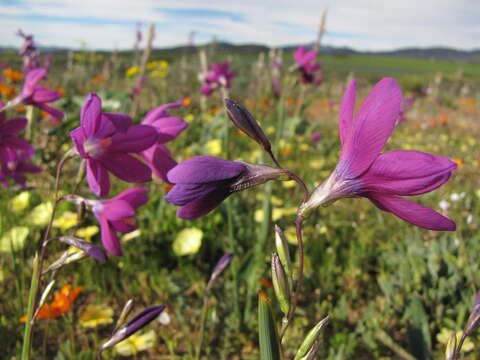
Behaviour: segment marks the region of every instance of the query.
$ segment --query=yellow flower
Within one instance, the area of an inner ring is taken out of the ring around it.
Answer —
[[[141,231],[140,229],[136,229],[136,230],[129,232],[122,236],[122,242],[127,242],[131,240],[140,236],[141,235]]]
[[[11,228],[8,232],[6,232],[0,240],[0,252],[9,252],[13,250],[18,250],[23,248],[26,239],[29,233],[28,227],[15,227]]]
[[[287,227],[284,231],[285,236],[288,242],[293,245],[297,245],[296,230],[294,226],[289,226],[291,227]],[[303,239],[304,241],[306,240],[304,239]]]
[[[158,69],[151,72],[150,71],[150,76],[152,77],[163,78],[167,77],[168,73],[167,71],[159,69]]]
[[[141,334],[140,333],[134,334],[114,346],[115,351],[122,356],[129,356],[134,355],[138,353],[154,346],[156,341],[156,336],[154,330],[149,330],[148,332]]]
[[[69,211],[65,211],[62,215],[54,220],[53,225],[55,227],[59,228],[64,232],[78,224],[78,218],[76,213]]]
[[[13,198],[10,202],[10,206],[12,210],[12,211],[16,213],[21,212],[26,209],[29,205],[30,201],[30,192],[26,191],[23,191]]]
[[[53,207],[51,202],[46,202],[36,206],[30,213],[27,218],[27,223],[37,226],[46,226],[48,223],[52,213]]]
[[[91,241],[91,238],[99,232],[99,230],[98,226],[94,225],[89,226],[85,227],[84,227],[77,230],[75,234],[77,236],[87,241]]]
[[[126,77],[132,77],[136,75],[140,72],[140,68],[138,66],[134,66],[127,69],[126,73]]]
[[[191,123],[194,119],[194,115],[192,114],[188,114],[183,118],[187,123]]]
[[[214,139],[209,141],[205,144],[205,146],[206,150],[209,155],[213,156],[217,156],[221,154],[222,150],[222,144],[220,139]]]
[[[437,341],[445,345],[447,344],[450,337],[453,332],[453,331],[446,328],[442,328],[442,330],[437,335]],[[464,352],[469,352],[473,350],[474,349],[474,345],[472,341],[467,337],[462,347],[461,351]],[[460,338],[462,334],[462,331],[459,331],[455,333],[457,340],[457,345],[459,342]]]
[[[83,314],[80,317],[79,321],[81,326],[88,328],[93,328],[97,327],[101,325],[109,324],[113,322],[113,316],[114,312],[112,308],[108,306],[104,305],[99,305],[89,304]]]
[[[196,228],[188,228],[179,232],[173,243],[172,247],[174,252],[178,256],[182,256],[197,253],[201,245],[202,241],[203,233],[200,229]]]
[[[296,186],[296,182],[292,180],[288,180],[290,181],[284,181],[282,182],[282,186],[285,188],[291,188]]]

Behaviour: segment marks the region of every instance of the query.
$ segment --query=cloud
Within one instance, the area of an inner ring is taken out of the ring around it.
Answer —
[[[212,0],[202,3],[192,0],[10,0],[0,2],[0,37],[3,45],[19,46],[21,41],[14,33],[19,28],[34,35],[39,44],[47,46],[62,46],[79,47],[84,40],[90,48],[111,49],[115,47],[122,49],[131,48],[134,40],[135,24],[140,21],[144,23],[154,22],[156,26],[155,46],[160,47],[185,44],[189,33],[194,29],[199,40],[208,39],[214,35],[220,39],[236,43],[262,43],[273,46],[310,42],[315,39],[319,20],[323,9],[329,8],[325,44],[352,47],[365,50],[384,50],[410,46],[444,46],[471,49],[479,47],[480,31],[480,7],[477,0],[405,0],[398,2],[371,0],[279,0],[227,2],[223,0]]]

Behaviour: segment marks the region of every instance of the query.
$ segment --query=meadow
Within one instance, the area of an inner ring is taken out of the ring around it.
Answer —
[[[221,51],[212,44],[187,51],[92,52],[88,50],[52,53],[48,76],[41,84],[62,94],[52,105],[66,114],[61,121],[27,103],[7,109],[7,119],[28,116],[28,127],[22,134],[36,149],[31,161],[42,170],[27,176],[25,188],[9,180],[0,190],[0,346],[4,359],[21,359],[25,324],[35,260],[52,213],[57,164],[73,145],[69,132],[79,126],[82,107],[89,93],[96,93],[102,100],[102,111],[129,114],[138,125],[149,111],[163,104],[180,102],[167,112],[184,120],[189,126],[167,145],[177,163],[201,155],[274,166],[266,151],[230,121],[222,99],[227,96],[241,104],[253,115],[271,142],[274,154],[281,165],[301,177],[310,191],[327,179],[337,164],[341,147],[338,127],[340,102],[350,79],[357,79],[357,109],[376,82],[385,77],[394,77],[411,103],[402,109],[402,116],[384,150],[415,150],[448,157],[458,165],[450,180],[436,190],[413,199],[456,221],[456,231],[433,231],[419,228],[373,206],[366,198],[346,198],[313,210],[302,226],[305,245],[304,277],[294,318],[284,336],[282,347],[285,359],[294,357],[308,330],[328,315],[329,319],[318,342],[318,359],[443,359],[450,334],[461,331],[467,323],[480,279],[480,163],[480,81],[480,64],[375,56],[337,56],[318,54],[324,79],[318,84],[301,82],[292,51],[259,54]],[[106,263],[74,255],[80,253],[59,240],[50,242],[45,253],[44,271],[62,257],[71,256],[72,260],[45,274],[41,289],[56,280],[43,303],[49,306],[33,325],[30,359],[259,359],[259,290],[271,299],[274,322],[282,324],[282,312],[272,284],[271,253],[276,250],[274,224],[283,228],[292,259],[293,279],[298,278],[299,250],[295,230],[295,216],[303,194],[293,181],[272,181],[231,195],[208,215],[191,221],[175,216],[178,208],[164,199],[173,187],[154,174],[153,181],[134,186],[147,186],[149,201],[135,212],[138,229],[120,236],[124,256],[108,256]],[[53,238],[68,234],[102,246],[99,222],[91,212],[69,201],[59,202],[50,231]],[[151,305],[166,305],[159,317],[129,338],[98,355],[99,348],[109,339],[127,300],[134,299],[132,315]],[[1,100],[6,103],[20,93],[25,79],[21,56],[11,49],[2,52]],[[90,199],[98,198],[90,190],[78,158],[66,160],[60,180],[60,195],[75,194]],[[207,95],[201,93],[199,75],[225,60],[235,73],[230,86],[222,85]],[[479,337],[474,333],[465,340],[459,359],[480,359]],[[217,262],[227,252],[235,257],[213,286],[206,285]],[[109,198],[133,186],[112,176]],[[275,91],[271,80],[278,77],[282,91]]]

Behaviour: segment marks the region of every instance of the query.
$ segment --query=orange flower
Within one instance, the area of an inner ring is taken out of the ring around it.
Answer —
[[[58,93],[63,96],[65,92],[63,88],[59,87],[55,89]]]
[[[445,125],[449,121],[448,116],[444,113],[443,113],[439,115],[438,119],[441,125]]]
[[[15,90],[10,86],[9,85],[0,83],[0,94],[4,96],[9,98],[14,96],[15,94]]]
[[[174,186],[173,184],[166,184],[165,183],[164,188],[167,194]]]
[[[221,109],[221,107],[217,106],[215,106],[211,108],[210,111],[211,115],[214,115],[218,113]]]
[[[21,113],[26,111],[26,106],[22,105],[20,105],[15,108],[17,112]]]
[[[273,285],[272,284],[268,279],[262,278],[261,281],[261,285],[266,288],[272,288]]]
[[[13,82],[19,82],[23,77],[23,73],[10,68],[7,68],[3,70],[3,76]]]
[[[48,319],[57,318],[70,310],[72,304],[78,296],[80,292],[85,288],[83,287],[78,287],[74,288],[70,285],[65,285],[61,290],[55,293],[54,300],[52,303],[42,305],[36,317],[37,319],[46,318]],[[25,322],[27,317],[23,315],[19,322]]]
[[[191,105],[192,101],[193,100],[189,97],[187,97],[183,99],[182,102],[183,106],[187,106]]]
[[[459,158],[455,158],[451,160],[453,161],[453,162],[457,164],[458,168],[460,168],[463,164],[463,160]]]
[[[91,83],[94,84],[96,84],[101,83],[105,81],[105,77],[104,76],[100,74],[95,77],[91,79]]]

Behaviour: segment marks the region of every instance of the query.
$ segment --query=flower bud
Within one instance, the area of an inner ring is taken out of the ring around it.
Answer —
[[[209,281],[207,285],[207,290],[210,290],[218,280],[220,276],[223,272],[228,266],[232,260],[234,255],[232,254],[224,254],[217,263],[212,273]]]
[[[236,102],[232,100],[228,99],[224,99],[224,101],[227,111],[228,116],[235,126],[246,134],[258,143],[263,146],[264,149],[269,152],[271,151],[271,145],[268,139],[263,131],[254,118],[243,106]]]
[[[277,225],[275,225],[275,244],[277,252],[284,269],[289,285],[289,289],[292,290],[293,284],[293,274],[291,260],[288,243],[284,234],[281,228]]]
[[[475,299],[470,316],[469,317],[464,332],[466,336],[470,336],[477,329],[480,324],[480,293],[479,291],[476,295]]]
[[[129,315],[134,303],[133,299],[129,299],[125,304],[119,317],[117,321],[115,329],[113,332],[115,332],[125,321],[128,315]]]
[[[116,331],[114,333],[108,341],[102,345],[99,351],[101,352],[106,349],[113,346],[119,342],[124,340],[136,332],[144,327],[153,320],[163,311],[165,307],[164,305],[161,305],[148,308],[143,310],[130,321],[126,323],[123,327]]]
[[[273,252],[272,257],[271,265],[272,271],[272,280],[276,297],[279,302],[281,311],[285,314],[288,314],[290,307],[290,290],[286,275],[281,262],[277,254]]]
[[[303,359],[306,354],[315,346],[315,342],[317,341],[322,330],[328,323],[329,318],[328,316],[323,319],[314,327],[310,331],[305,338],[303,342],[297,352],[295,356],[294,360],[298,360]]]
[[[107,260],[106,254],[102,248],[84,240],[73,236],[60,236],[59,240],[69,245],[81,250],[91,257],[99,261],[104,262]]]

